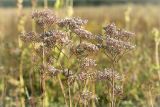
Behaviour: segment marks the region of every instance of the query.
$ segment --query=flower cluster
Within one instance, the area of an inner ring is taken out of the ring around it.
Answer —
[[[56,16],[51,10],[44,10],[40,11],[35,11],[32,13],[32,17],[40,28],[43,28],[38,32],[32,32],[24,33],[20,36],[23,41],[29,43],[33,43],[33,49],[36,55],[42,60],[40,72],[41,71],[42,81],[45,82],[45,76],[50,76],[54,77],[58,75],[61,87],[64,84],[60,81],[61,77],[69,83],[70,87],[66,88],[70,91],[70,88],[72,91],[71,83],[81,83],[89,81],[90,82],[97,82],[104,81],[109,83],[112,89],[115,94],[122,94],[121,88],[113,86],[114,81],[113,80],[117,81],[121,81],[122,78],[119,73],[115,70],[114,66],[105,69],[101,71],[98,67],[99,67],[96,60],[96,56],[101,49],[106,52],[108,56],[115,60],[121,55],[127,51],[136,47],[130,43],[130,39],[134,34],[130,32],[116,28],[115,24],[111,24],[105,27],[104,28],[105,32],[105,36],[99,35],[96,36],[90,32],[84,29],[83,25],[87,24],[87,20],[83,20],[80,18],[67,18],[61,19]],[[87,91],[83,91],[83,92],[79,94],[80,102],[86,105],[92,100],[97,98],[97,96],[91,92]],[[85,90],[90,87],[86,82]],[[50,26],[54,24],[56,26]],[[112,62],[110,63],[114,63],[113,59]]]
[[[37,10],[32,13],[32,17],[40,27],[45,28],[52,25],[52,24],[57,23],[57,19],[58,20],[56,16],[51,10],[45,9],[46,10],[38,11]]]
[[[77,29],[74,29],[73,32],[81,38],[84,39],[92,39],[93,38],[93,34],[90,32],[81,28]]]
[[[91,68],[97,65],[96,62],[97,61],[92,59],[86,58],[84,59],[83,59],[81,63],[82,63],[81,66],[83,68]]]
[[[80,18],[67,18],[59,20],[58,25],[61,27],[69,27],[69,29],[74,29],[81,28],[81,26],[87,23],[87,20],[83,20]]]
[[[99,50],[99,48],[94,44],[86,42],[84,42],[80,43],[80,44],[76,46],[72,46],[71,48],[71,52],[76,55],[79,56],[87,56],[98,52]]]
[[[126,30],[117,28],[113,22],[112,24],[110,24],[105,27],[104,26],[105,34],[105,38],[104,38],[100,36],[99,35],[99,40],[103,41],[101,45],[100,46],[105,49],[107,54],[114,59],[119,59],[117,58],[130,50],[134,49],[135,47],[135,45],[131,44],[130,41],[131,39],[134,35],[134,33],[127,31]]]
[[[121,81],[122,79],[122,78],[119,73],[118,73],[112,69],[110,68],[107,69],[106,67],[103,71],[99,71],[89,72],[81,72],[76,75],[71,77],[70,79],[71,79],[84,82],[84,81],[88,80],[93,81],[111,81],[114,76],[115,81],[116,80],[117,80]]]
[[[91,92],[87,90],[80,93],[80,103],[85,104],[83,105],[87,105],[89,101],[94,100],[98,100],[98,99],[97,95],[96,95]]]

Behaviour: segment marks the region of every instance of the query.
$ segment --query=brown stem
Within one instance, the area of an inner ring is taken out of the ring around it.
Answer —
[[[58,80],[63,94],[66,106],[67,107],[68,107],[68,105],[65,92],[64,87],[60,78],[60,75],[58,75]]]
[[[112,95],[111,107],[115,107],[115,95],[114,91],[115,85],[115,79],[114,74],[115,76],[114,72],[115,66],[115,61],[113,61],[112,68],[112,93],[111,97]]]

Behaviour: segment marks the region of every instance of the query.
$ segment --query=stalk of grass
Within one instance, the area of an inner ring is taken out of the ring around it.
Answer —
[[[58,75],[58,80],[63,94],[66,106],[67,107],[68,107],[67,97],[66,96],[64,87],[61,80],[60,75]]]
[[[93,87],[91,87],[92,89],[92,93],[95,94],[95,84],[94,82],[91,86]],[[96,107],[95,102],[94,98],[93,100],[92,98],[92,107]]]
[[[159,55],[159,50],[160,38],[160,34],[157,28],[154,28],[153,31],[155,38],[154,36],[155,42],[155,59],[157,71],[159,80],[160,82],[160,68]]]
[[[24,50],[22,48],[22,44],[20,38],[18,38],[19,44],[19,48],[23,50],[22,51],[20,57],[19,72],[20,87],[20,93],[21,91],[20,95],[21,107],[25,107],[25,102],[24,104],[25,100],[25,99],[23,95],[24,95],[24,86],[23,71],[23,64]],[[23,1],[24,0],[17,0],[18,12],[19,21],[18,22],[18,31],[20,32],[24,32],[24,17],[22,15],[23,3],[22,5]]]
[[[148,91],[149,97],[149,102],[151,107],[154,107],[152,94],[151,87],[149,85],[149,93]]]
[[[31,66],[29,76],[30,84],[31,92],[31,96],[34,100],[34,95],[35,91],[34,90],[34,85],[33,87],[34,83],[33,85],[34,82],[32,81],[36,80],[33,78],[36,77],[32,74],[34,74],[34,61],[33,60],[35,56],[34,57],[35,52],[35,48],[34,50],[35,45],[33,42],[31,45],[30,43],[31,53],[31,59],[30,57]],[[32,11],[35,10],[37,4],[36,0],[31,0],[32,10]],[[34,20],[32,18],[32,31],[36,31],[36,24]],[[30,105],[32,106],[35,104]]]
[[[126,29],[130,29],[130,20],[131,20],[130,16],[132,9],[132,7],[130,6],[128,6],[124,14],[125,18],[125,23]]]
[[[24,52],[23,50],[20,58],[19,72],[20,86],[21,98],[20,96],[21,100],[21,107],[25,107],[25,103],[24,105],[25,100],[23,96],[24,92],[24,85],[23,72],[23,62]]]

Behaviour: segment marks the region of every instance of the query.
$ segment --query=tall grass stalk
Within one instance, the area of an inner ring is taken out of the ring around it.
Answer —
[[[155,59],[157,71],[159,80],[160,82],[160,68],[159,55],[159,51],[160,37],[160,33],[157,28],[154,28],[153,31],[155,43]]]
[[[58,80],[63,94],[66,106],[67,107],[68,107],[67,97],[65,91],[63,84],[61,80],[60,75],[58,75]]]
[[[31,58],[30,59],[31,63],[30,74],[29,72],[30,77],[28,78],[30,78],[30,82],[31,94],[32,98],[34,98],[34,92],[35,94],[34,89],[34,85],[33,87],[34,83],[33,85],[34,81],[33,83],[34,79],[34,74],[33,76],[34,72],[34,61],[33,60],[35,56],[34,57],[35,53],[34,48],[34,43],[30,45],[31,49]],[[36,0],[31,0],[32,7],[32,11],[35,10],[37,4]],[[34,20],[32,18],[32,31],[36,31],[36,24]]]
[[[24,91],[24,86],[23,71],[23,64],[24,50],[22,48],[22,43],[19,37],[18,39],[19,43],[19,47],[21,50],[22,51],[20,57],[19,73],[20,87],[19,85],[20,89],[20,95],[21,107],[25,107],[25,99],[23,95],[24,95],[25,89]],[[24,18],[22,10],[23,10],[23,0],[17,0],[18,15],[18,31],[20,32],[24,32]]]

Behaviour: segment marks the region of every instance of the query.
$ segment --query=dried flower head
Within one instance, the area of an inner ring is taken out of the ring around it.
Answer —
[[[45,9],[41,11],[37,11],[37,10],[32,13],[32,17],[40,27],[45,28],[52,25],[53,24],[57,22],[57,16],[53,13],[54,12],[48,9]]]
[[[59,20],[58,25],[61,27],[69,27],[69,29],[72,29],[79,28],[83,25],[87,23],[87,20],[83,20],[79,18],[67,18]]]
[[[51,47],[55,46],[56,42],[58,44],[68,44],[69,43],[69,39],[66,33],[62,32],[63,31],[54,30],[52,31],[48,31],[41,34],[41,39],[42,37],[44,41],[43,41],[46,47]]]
[[[105,34],[111,38],[113,38],[119,40],[125,40],[125,41],[129,39],[129,38],[134,36],[135,34],[131,32],[127,31],[123,29],[118,29],[113,22],[112,24],[110,24],[105,27],[104,26]]]
[[[74,46],[71,47],[71,52],[76,55],[80,56],[83,55],[81,56],[85,55],[84,56],[93,54],[98,52],[99,50],[99,48],[95,45],[91,43],[83,42],[81,43],[77,46],[76,47]]]
[[[33,42],[40,42],[41,40],[36,32],[29,32],[27,33],[22,33],[20,36],[21,40],[27,43],[28,41],[28,43]]]
[[[99,47],[102,48],[103,48],[107,51],[104,52],[107,52],[108,55],[106,55],[111,57],[109,58],[113,58],[114,61],[118,61],[121,55],[122,57],[123,55],[123,54],[135,48],[135,46],[134,45],[130,43],[131,37],[135,36],[134,35],[134,33],[121,29],[118,29],[113,22],[112,24],[110,24],[105,27],[104,26],[105,34],[106,34],[105,37],[101,38],[103,41],[101,42],[104,42],[100,44],[100,42],[97,43],[99,43]]]
[[[83,59],[81,63],[81,67],[85,69],[88,68],[92,68],[97,65],[96,62],[97,61],[92,59],[86,58],[84,59]]]
[[[62,73],[62,70],[57,69],[51,65],[47,64],[43,65],[42,66],[43,72],[44,70],[46,74],[49,74],[49,76],[56,76],[61,73]]]
[[[87,105],[88,105],[88,103],[92,100],[98,100],[98,99],[97,95],[96,95],[91,92],[87,90],[80,93],[80,103]]]
[[[97,73],[96,80],[112,80],[113,76],[115,80],[121,80],[121,76],[114,70],[110,68],[108,69],[104,69],[104,71],[98,71]]]
[[[115,35],[117,33],[117,29],[114,23],[113,23],[111,24],[110,24],[103,28],[105,31],[106,35]]]
[[[93,38],[93,34],[90,32],[81,28],[77,28],[79,29],[74,29],[73,32],[81,38],[86,39],[92,39]]]
[[[108,53],[113,56],[115,56],[121,54],[122,54],[128,50],[131,50],[135,48],[136,47],[129,42],[121,41],[122,40],[117,40],[113,38],[107,37],[106,39],[106,43],[105,48]]]

